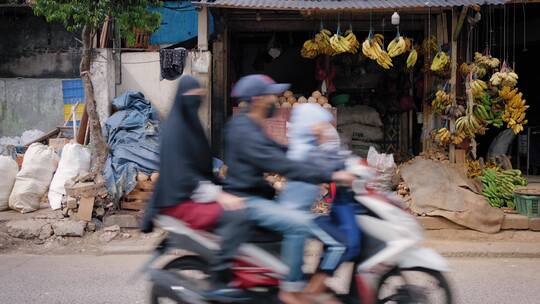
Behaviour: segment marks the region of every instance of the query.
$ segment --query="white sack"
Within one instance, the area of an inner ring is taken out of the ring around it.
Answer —
[[[370,149],[373,148],[378,149],[381,147],[377,144],[373,143],[364,141],[352,140],[350,143],[350,148],[351,150],[354,154],[363,158],[366,158]]]
[[[11,194],[9,200],[9,207],[22,213],[32,212],[39,208],[41,198],[45,195],[58,164],[59,158],[52,148],[39,143],[34,143],[29,147],[24,156],[22,167],[18,174]]]
[[[0,211],[8,209],[8,205],[9,197],[11,193],[16,177],[18,170],[18,166],[15,160],[10,157],[4,156],[0,156],[0,172],[2,172],[2,176],[0,179]]]
[[[373,141],[380,141],[384,139],[384,135],[382,129],[379,127],[353,123],[355,124],[351,124],[343,125],[339,126],[338,129],[342,138],[349,140],[357,140],[370,142]]]
[[[48,197],[51,208],[54,210],[61,208],[62,197],[66,194],[65,187],[65,183],[79,174],[83,172],[88,172],[90,169],[91,158],[89,150],[81,145],[79,144],[71,143],[65,145],[62,150],[62,155],[57,169],[50,186]]]
[[[393,187],[393,178],[397,167],[394,161],[393,154],[378,153],[376,149],[370,146],[368,153],[367,159],[368,165],[375,168],[378,174],[376,178],[368,183],[369,187],[382,191],[391,191]]]
[[[366,125],[376,126],[379,127],[383,126],[379,113],[373,108],[368,106],[362,105],[358,105],[353,107],[337,107],[337,124],[338,126],[356,123]]]

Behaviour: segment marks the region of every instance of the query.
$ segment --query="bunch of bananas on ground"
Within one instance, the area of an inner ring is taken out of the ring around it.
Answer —
[[[435,99],[432,102],[432,106],[435,112],[442,114],[447,108],[447,107],[451,105],[451,100],[450,96],[446,92],[442,90],[438,90],[435,95]]]
[[[475,115],[471,114],[467,114],[458,118],[455,123],[456,130],[461,133],[468,137],[474,137],[475,134],[484,134],[486,129],[484,128],[482,124]]]
[[[504,93],[506,97],[508,97],[502,117],[503,121],[507,123],[507,127],[512,129],[515,134],[517,134],[524,130],[523,124],[524,126],[528,121],[525,119],[526,111],[529,107],[526,103],[526,99],[522,99],[522,93],[516,93],[518,92],[513,90],[508,93]]]
[[[452,135],[450,131],[447,128],[443,127],[444,128],[440,128],[436,133],[435,140],[441,145],[447,145],[452,139]]]
[[[521,170],[501,170],[497,168],[490,168],[484,170],[481,180],[483,185],[483,194],[487,199],[489,204],[494,207],[504,207],[515,208],[513,197],[514,191],[517,186],[527,186],[527,180],[522,175]]]
[[[384,37],[380,34],[376,34],[371,37],[371,35],[367,37],[365,41],[362,44],[362,51],[365,56],[375,61],[381,66],[385,69],[389,69],[393,66],[391,58],[388,54],[384,49],[383,45],[384,41]]]
[[[417,57],[418,55],[416,49],[412,48],[407,58],[406,64],[408,69],[411,69],[415,65],[417,61]]]
[[[505,71],[497,72],[492,75],[490,79],[490,83],[494,86],[507,86],[513,88],[517,85],[518,77],[518,75],[514,72],[510,70]]]
[[[478,98],[482,97],[487,89],[488,88],[486,82],[482,81],[484,80],[477,79],[475,80],[473,80],[470,84],[472,94],[475,99]]]
[[[348,51],[353,54],[356,54],[358,51],[360,47],[360,44],[355,35],[351,29],[350,29],[345,32],[345,41],[346,39],[350,47]]]
[[[475,52],[474,59],[474,60],[477,65],[484,66],[489,68],[494,69],[498,68],[500,65],[500,60],[490,55],[483,55],[479,52]]]
[[[405,38],[401,36],[399,34],[388,44],[387,49],[388,54],[391,58],[395,57],[404,53],[408,50],[408,44]],[[410,44],[410,39],[409,41],[409,46]]]
[[[449,61],[450,61],[448,56],[445,52],[441,51],[439,51],[436,55],[431,65],[431,70],[436,72],[444,70],[447,65],[448,65]]]
[[[467,177],[470,178],[475,178],[481,176],[482,172],[481,166],[479,160],[467,160]]]
[[[474,63],[466,64],[468,63],[462,63],[460,67],[460,71],[463,77],[464,76],[465,77],[471,72],[476,75],[477,78],[482,78],[487,74],[487,70],[484,66],[480,66]]]

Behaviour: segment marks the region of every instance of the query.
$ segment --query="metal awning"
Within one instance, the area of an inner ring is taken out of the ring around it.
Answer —
[[[191,2],[195,5],[207,5],[208,7],[242,9],[275,10],[312,10],[316,11],[365,10],[382,10],[405,9],[426,9],[431,7],[436,8],[441,8],[459,6],[479,5],[490,4],[504,4],[510,1],[502,0],[200,0]]]

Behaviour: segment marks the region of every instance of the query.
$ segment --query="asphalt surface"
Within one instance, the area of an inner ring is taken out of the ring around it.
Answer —
[[[20,304],[29,303],[52,304],[73,303],[84,304],[147,303],[149,284],[142,278],[134,282],[129,281],[132,274],[148,258],[143,255],[113,255],[101,256],[79,255],[52,256],[48,255],[0,255],[0,284],[1,292],[0,302],[7,304],[15,303]],[[454,258],[449,260],[453,270],[449,275],[458,303],[493,303],[540,303],[540,259],[512,259],[494,258],[490,259],[472,258]]]

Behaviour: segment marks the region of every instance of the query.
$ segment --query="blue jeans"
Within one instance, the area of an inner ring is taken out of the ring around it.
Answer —
[[[305,211],[310,212],[313,205],[318,199],[320,195],[321,191],[321,186],[304,182],[295,181],[289,180],[285,187],[278,197],[278,201],[282,204],[291,209]]]
[[[283,261],[289,268],[289,274],[281,284],[281,289],[286,291],[297,292],[302,291],[305,286],[304,275],[302,270],[305,240],[310,236],[314,235],[326,244],[337,248],[335,253],[341,256],[345,250],[344,247],[316,225],[314,221],[314,215],[308,212],[284,208],[275,201],[266,199],[259,197],[249,197],[246,201],[249,219],[256,222],[257,225],[283,234],[283,240],[281,254]],[[334,260],[340,258],[331,258]]]

